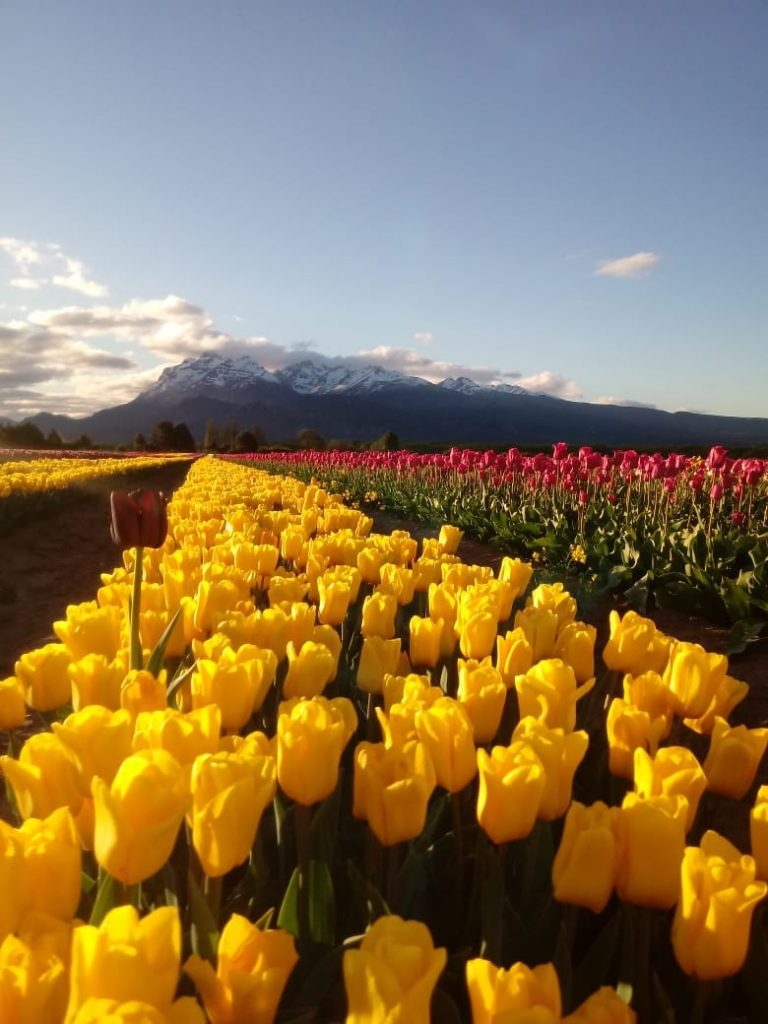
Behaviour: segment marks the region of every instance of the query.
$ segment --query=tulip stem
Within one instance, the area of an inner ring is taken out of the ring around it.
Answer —
[[[203,894],[211,914],[212,919],[219,928],[222,895],[222,877],[213,877],[205,875],[203,883]]]
[[[452,792],[450,798],[452,818],[452,825],[456,843],[456,854],[459,895],[461,899],[463,885],[463,826],[461,805],[459,792]]]
[[[386,903],[391,913],[397,913],[394,906],[397,895],[396,886],[400,861],[400,843],[391,844],[387,849]]]
[[[297,863],[299,876],[298,907],[299,940],[306,942],[310,939],[310,917],[309,906],[311,821],[312,815],[311,807],[296,803],[294,807],[297,855]]]
[[[141,592],[143,569],[143,546],[139,545],[135,548],[135,556],[133,586],[132,597],[130,609],[130,670],[141,670],[143,666],[143,658],[140,637],[140,620]]]

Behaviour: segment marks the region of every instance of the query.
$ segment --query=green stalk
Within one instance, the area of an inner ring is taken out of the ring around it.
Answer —
[[[297,852],[297,863],[299,875],[298,909],[299,941],[308,942],[310,937],[309,887],[310,883],[310,833],[312,812],[311,808],[297,803],[294,808]]]
[[[135,550],[135,561],[132,597],[130,609],[130,670],[141,670],[143,666],[143,655],[139,631],[140,623],[141,592],[143,569],[143,546],[139,545]]]

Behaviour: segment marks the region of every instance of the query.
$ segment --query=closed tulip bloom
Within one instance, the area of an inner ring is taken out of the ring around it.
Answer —
[[[310,640],[303,643],[299,649],[290,640],[287,646],[288,669],[283,685],[283,694],[285,698],[300,697],[310,698],[321,694],[335,673],[336,664],[333,654],[325,645]]]
[[[572,621],[563,626],[558,633],[555,648],[555,656],[570,665],[574,672],[577,682],[582,683],[595,676],[595,668],[594,651],[596,635],[596,627],[580,622]]]
[[[139,546],[158,548],[164,543],[168,528],[167,509],[167,500],[161,492],[141,489],[130,492],[114,491],[110,494],[111,516],[111,534],[113,540],[121,550]]]
[[[37,949],[14,935],[8,935],[0,945],[0,1019],[10,1024],[55,1024],[62,1019],[67,999],[67,974],[65,965],[60,958],[42,949]]]
[[[208,705],[198,710],[185,713],[169,708],[159,711],[140,713],[136,720],[132,746],[134,752],[147,749],[164,749],[182,765],[190,764],[199,755],[217,752],[221,730],[221,712],[217,705]]]
[[[71,691],[68,670],[72,655],[62,643],[49,643],[40,648],[25,653],[15,662],[14,673],[23,688],[25,701],[29,707],[41,711],[50,711],[59,709],[69,703]]]
[[[135,907],[119,906],[107,913],[99,927],[83,925],[73,932],[70,978],[70,993],[65,1024],[74,1020],[81,1007],[91,998],[113,999],[119,1002],[135,1000],[147,1003],[161,1012],[167,1012],[172,1004],[178,981],[181,950],[181,928],[178,909],[174,907],[161,907],[140,920]]]
[[[55,634],[65,646],[72,660],[76,660],[85,657],[89,654],[100,654],[112,660],[121,646],[124,623],[124,617],[121,609],[114,606],[98,607],[95,602],[86,602],[81,604],[68,606],[65,620],[55,622],[53,626]]]
[[[738,800],[743,798],[753,783],[768,742],[768,728],[750,729],[743,725],[731,728],[723,718],[716,718],[711,736],[709,751],[703,766],[707,779],[707,790]]]
[[[334,657],[334,671],[331,681],[336,678],[342,647],[341,638],[338,631],[331,626],[327,625],[318,625],[313,628],[310,639],[315,642],[320,643],[327,647]]]
[[[525,591],[531,579],[534,567],[529,563],[522,562],[519,558],[512,558],[508,556],[503,556],[497,575],[498,579],[511,584],[517,597]]]
[[[384,676],[388,674],[393,674],[397,673],[401,649],[401,642],[399,638],[387,640],[377,636],[364,637],[362,644],[357,674],[357,684],[360,689],[368,693],[378,694],[382,692]]]
[[[193,846],[208,877],[220,877],[248,859],[263,812],[273,799],[276,791],[276,770],[274,757],[252,756],[247,747],[234,753],[203,754],[196,759],[193,765],[190,783],[192,798],[191,817]]]
[[[298,959],[294,938],[290,933],[280,930],[262,930],[239,914],[232,914],[221,933],[218,947],[216,972],[208,961],[193,954],[184,965],[184,970],[193,980],[201,996],[211,1024],[273,1024],[286,983]]]
[[[306,604],[302,602],[293,602],[288,613],[288,618],[285,624],[286,646],[287,653],[287,642],[293,642],[296,648],[300,649],[304,643],[313,640],[313,634],[316,624],[317,609],[315,605]],[[335,637],[339,635],[330,627]]]
[[[576,602],[560,581],[552,584],[541,584],[533,590],[526,604],[530,607],[551,610],[558,616],[558,634],[562,631],[563,627],[575,619],[577,608]]]
[[[515,614],[514,624],[516,629],[522,629],[531,647],[532,653],[532,661],[534,665],[541,660],[553,658],[555,654],[556,639],[559,626],[558,616],[553,610],[544,608],[537,608],[530,606]]]
[[[352,599],[352,586],[349,582],[335,578],[319,577],[317,581],[319,596],[318,618],[321,624],[327,624],[335,626],[339,626],[345,618]]]
[[[500,844],[523,838],[530,834],[537,817],[545,786],[544,768],[532,745],[519,739],[508,746],[494,746],[490,755],[482,748],[477,751],[477,763],[479,774],[477,809],[478,822],[493,843]]]
[[[708,831],[703,836],[699,847],[687,847],[682,863],[682,890],[672,926],[672,947],[679,965],[688,974],[703,980],[708,980],[730,976],[738,972],[746,960],[753,911],[757,903],[765,898],[768,888],[766,881],[755,881],[755,860],[750,856],[743,855],[731,843],[713,831]]]
[[[609,614],[610,636],[603,651],[603,660],[610,670],[637,675],[650,671],[661,673],[666,665],[671,641],[656,629],[655,623],[633,611],[629,611],[622,617],[613,609]]]
[[[395,595],[382,592],[377,592],[365,598],[362,609],[361,633],[364,637],[373,636],[378,636],[384,639],[391,639],[395,637],[395,621],[398,605]]]
[[[112,780],[121,763],[131,752],[133,724],[130,714],[126,710],[112,711],[99,705],[92,705],[68,716],[63,723],[53,723],[52,730],[59,740],[72,751],[79,763],[83,794],[89,796],[91,779],[97,775],[108,782]]]
[[[429,616],[434,620],[441,619],[453,629],[456,625],[458,610],[458,599],[454,588],[444,583],[436,583],[430,585],[428,589],[428,602]]]
[[[110,785],[96,776],[92,782],[95,817],[94,853],[99,864],[115,878],[127,886],[142,881],[158,871],[170,857],[179,829],[190,801],[181,765],[165,750],[142,750],[125,759]]]
[[[421,742],[411,742],[399,747],[386,747],[384,743],[361,742],[356,749],[354,760],[354,788],[353,817],[367,821],[371,830],[382,845],[388,846],[418,837],[424,829],[428,802],[436,783],[434,768]]]
[[[30,737],[25,743],[17,760],[7,756],[0,757],[0,768],[13,789],[18,809],[23,819],[32,817],[47,818],[57,807],[68,807],[75,816],[80,811],[83,801],[80,783],[80,764],[70,749],[51,733],[38,733]]]
[[[443,620],[412,616],[409,623],[409,653],[411,662],[414,667],[434,667],[440,658],[441,650],[441,638],[443,630]]]
[[[121,649],[112,660],[101,654],[91,654],[69,664],[68,672],[71,688],[71,697],[73,710],[78,711],[89,705],[101,705],[115,711],[120,708],[120,696],[122,684],[128,672],[129,659],[127,651]]]
[[[497,633],[497,622],[495,614],[483,611],[478,611],[464,618],[459,633],[459,643],[460,649],[465,658],[480,660],[490,655],[495,648]]]
[[[302,805],[309,806],[329,797],[337,785],[340,759],[344,748],[357,728],[357,716],[352,702],[345,698],[327,700],[321,696],[309,700],[295,699],[281,703],[277,723],[277,776],[280,787],[287,796]]]
[[[750,825],[751,851],[757,865],[757,877],[768,882],[768,786],[761,786],[758,791],[755,803],[750,813]]]
[[[586,907],[596,913],[603,912],[610,898],[616,881],[619,859],[619,850],[616,832],[616,822],[620,811],[599,801],[589,806],[573,801],[567,813],[561,841],[553,862],[552,874],[553,894],[558,902]]]
[[[405,606],[413,600],[415,583],[413,571],[403,566],[387,563],[381,566],[380,574],[381,578],[380,591],[392,594],[396,597],[399,606]]]
[[[435,948],[428,927],[419,921],[406,921],[395,915],[379,917],[364,936],[359,949],[346,950],[343,959],[343,972],[348,1005],[346,1024],[366,1024],[401,1021],[410,1024],[430,1024],[430,1003],[437,981],[445,966],[448,954],[444,948]]]
[[[533,650],[523,629],[517,628],[506,632],[505,636],[498,635],[496,639],[496,666],[502,677],[508,689],[514,687],[515,676],[526,674],[533,665]]]
[[[632,780],[634,770],[634,757],[636,749],[649,749],[653,756],[662,737],[668,732],[668,720],[663,717],[652,719],[648,713],[637,709],[620,698],[614,698],[609,706],[606,718],[606,728],[609,751],[609,769],[612,774]]]
[[[673,907],[680,895],[680,867],[685,847],[685,828],[687,816],[687,800],[682,796],[659,796],[642,799],[634,793],[627,793],[617,820],[620,854],[616,886],[619,897],[625,901],[643,906],[667,908]]]
[[[291,575],[286,576],[272,575],[269,582],[268,595],[270,606],[283,605],[297,605],[305,600],[308,590],[308,583],[305,576],[298,577]],[[317,609],[313,605],[313,624]],[[309,604],[302,607],[310,608]]]
[[[663,675],[664,681],[670,691],[677,713],[686,718],[697,718],[704,715],[726,674],[728,663],[726,655],[708,653],[698,644],[677,641],[673,644],[669,653],[669,659]]]
[[[575,771],[585,756],[589,742],[588,735],[585,731],[567,733],[561,729],[551,729],[544,723],[531,717],[525,717],[519,722],[514,731],[512,739],[525,741],[531,745],[539,758],[544,769],[545,785],[539,806],[538,817],[546,821],[556,820],[565,814],[570,804]]]
[[[560,1024],[562,1003],[558,978],[553,964],[544,964],[531,968],[519,962],[514,964],[508,969],[500,968],[488,960],[477,958],[468,961],[466,965],[466,979],[472,1013],[472,1024],[518,1024]]]
[[[192,707],[196,709],[215,703],[220,709],[222,730],[237,731],[247,723],[254,711],[260,708],[274,679],[277,668],[277,660],[273,652],[261,651],[249,645],[244,645],[236,651],[226,649],[217,660],[199,659],[191,678]]]
[[[690,831],[696,815],[700,799],[707,785],[707,779],[701,766],[693,753],[685,747],[677,746],[660,748],[652,758],[644,749],[639,748],[634,751],[634,791],[642,798],[661,795],[672,796],[680,795],[685,797],[689,803],[686,821],[686,832]]]
[[[455,554],[464,535],[464,531],[457,527],[449,524],[445,524],[441,526],[438,538],[438,543],[442,551],[449,554]]]
[[[671,730],[674,715],[673,702],[671,694],[658,673],[650,671],[636,676],[625,674],[623,681],[623,695],[625,703],[632,705],[639,710],[647,712],[651,720],[664,717],[668,724],[668,731]],[[666,734],[662,734],[661,739],[666,738]]]
[[[717,717],[727,719],[736,706],[745,699],[749,691],[749,687],[747,683],[737,680],[729,675],[725,675],[716,690],[705,713],[697,718],[688,718],[684,720],[686,726],[701,734],[710,735],[713,729]]]
[[[637,1020],[637,1013],[620,997],[615,989],[604,986],[590,996],[572,1013],[563,1018],[563,1024],[634,1024]]]
[[[198,587],[193,600],[191,624],[196,636],[202,637],[216,630],[219,625],[233,611],[237,610],[237,606],[244,596],[240,588],[231,580],[223,579],[218,581],[202,580]]]
[[[499,672],[493,666],[489,657],[480,662],[460,659],[458,665],[459,680],[457,698],[467,712],[472,723],[474,732],[474,740],[477,745],[489,743],[493,740],[499,727],[504,708],[507,690]]]
[[[526,674],[516,677],[515,682],[521,717],[532,716],[544,722],[551,728],[561,728],[568,732],[573,731],[576,723],[576,702],[591,690],[595,682],[594,678],[578,687],[572,668],[559,659],[547,659],[534,664]]]
[[[182,997],[174,1003],[164,1012],[145,1002],[136,1000],[122,1001],[98,998],[89,998],[79,1009],[68,1024],[206,1024],[205,1013],[193,997]]]
[[[423,742],[434,765],[438,785],[450,792],[460,792],[477,774],[477,765],[472,723],[466,711],[457,701],[447,697],[438,698],[430,707],[416,711],[414,722],[418,738]]]
[[[6,731],[18,728],[23,724],[26,718],[27,710],[24,697],[24,689],[20,681],[14,676],[0,680],[0,731]]]
[[[398,675],[387,673],[384,677],[382,688],[384,704],[384,711],[388,714],[394,704],[401,702],[405,697],[406,692],[413,694],[422,692],[430,687],[431,683],[428,675],[412,673],[405,675]],[[443,695],[442,690],[439,695]]]

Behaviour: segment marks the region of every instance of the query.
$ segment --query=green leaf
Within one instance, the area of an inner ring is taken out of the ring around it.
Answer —
[[[311,860],[308,873],[309,939],[317,944],[333,945],[335,933],[335,906],[333,882],[327,863]],[[295,936],[302,938],[299,934],[299,869],[295,868],[292,874],[278,916],[278,927],[288,931]]]
[[[766,625],[766,621],[756,621],[745,619],[734,623],[729,633],[726,652],[729,656],[743,652],[752,643],[756,641]]]
[[[341,801],[342,781],[343,773],[340,769],[338,783],[333,793],[316,808],[313,815],[310,833],[310,842],[311,856],[327,863],[332,863],[339,831],[339,814]]]
[[[499,851],[484,844],[481,863],[482,867],[482,879],[480,895],[480,956],[497,964],[501,963],[503,936],[505,900],[505,882]]]
[[[187,895],[191,944],[194,953],[211,962],[215,962],[219,938],[219,930],[206,900],[191,872],[189,872],[187,882]]]
[[[369,879],[365,878],[351,859],[347,864],[347,873],[353,895],[359,904],[363,921],[371,922],[379,917],[389,915],[391,912],[384,898],[377,888]]]
[[[268,930],[271,926],[275,911],[275,907],[271,907],[254,922],[255,927],[260,930]]]
[[[89,925],[99,926],[108,912],[116,906],[122,888],[116,880],[100,867],[99,872],[98,887],[96,897],[89,920]]]
[[[166,695],[167,702],[170,704],[173,698],[195,669],[196,661],[192,664],[184,669],[180,663],[173,677],[170,681],[167,688]]]
[[[84,871],[81,871],[81,889],[82,893],[86,894],[90,893],[97,884],[97,880],[93,878]]]
[[[179,607],[167,626],[150,656],[145,669],[157,678],[163,665],[166,649],[182,611],[181,607]]]

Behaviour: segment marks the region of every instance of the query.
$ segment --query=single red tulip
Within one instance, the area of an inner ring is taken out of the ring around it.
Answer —
[[[140,546],[154,548],[160,547],[166,538],[168,526],[166,506],[168,501],[161,492],[141,489],[132,492],[114,491],[110,495],[111,515],[111,537],[121,550]]]

